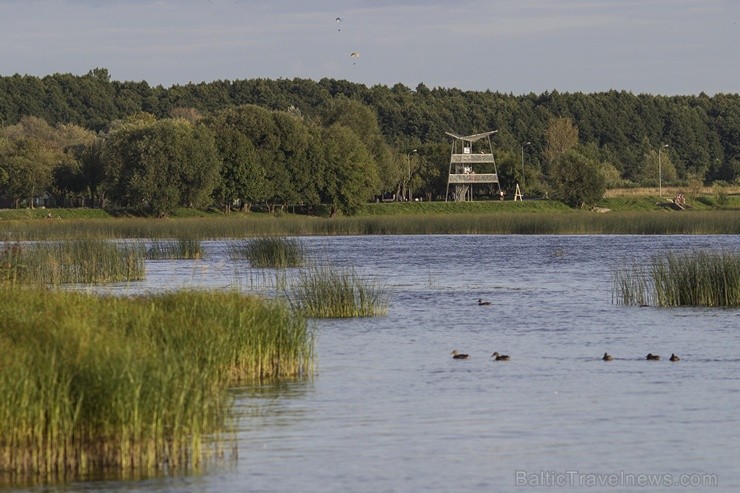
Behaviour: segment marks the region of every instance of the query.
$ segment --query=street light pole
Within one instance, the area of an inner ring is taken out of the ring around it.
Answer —
[[[411,202],[412,196],[410,188],[410,155],[417,152],[417,149],[414,149],[408,153],[407,154],[407,199],[410,203]]]
[[[662,148],[667,148],[669,144],[662,144],[659,148],[659,196],[662,197],[662,169],[661,154]]]
[[[524,143],[521,147],[521,160],[522,180],[522,187],[524,187],[525,172],[524,167],[524,147],[532,144],[529,141]]]

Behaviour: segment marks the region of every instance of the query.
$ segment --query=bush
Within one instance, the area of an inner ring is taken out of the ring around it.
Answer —
[[[597,163],[585,157],[576,151],[570,150],[561,155],[554,161],[550,171],[550,177],[552,189],[552,198],[560,201],[572,207],[578,207],[584,205],[593,205],[604,197],[605,185],[604,177]]]

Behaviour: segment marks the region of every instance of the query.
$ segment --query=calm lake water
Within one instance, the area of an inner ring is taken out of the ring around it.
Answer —
[[[317,321],[317,375],[309,381],[236,390],[236,412],[239,416],[238,460],[198,477],[158,478],[135,482],[91,482],[66,485],[65,490],[317,492],[475,492],[545,490],[636,491],[654,490],[740,491],[740,309],[626,307],[612,303],[611,269],[667,251],[740,250],[739,236],[409,236],[301,238],[310,254],[338,266],[354,267],[359,273],[385,284],[391,296],[387,317]],[[117,292],[171,289],[187,286],[228,287],[269,292],[275,275],[260,273],[228,259],[226,242],[206,242],[206,260],[147,262],[147,281],[109,288]],[[493,350],[512,355],[510,363],[491,361]],[[453,360],[449,353],[454,349],[471,354],[469,360]],[[648,352],[661,354],[661,362],[644,361]],[[605,350],[615,357],[611,362],[600,361]],[[682,357],[680,363],[667,361],[672,352]],[[478,297],[492,302],[491,306],[477,306]]]

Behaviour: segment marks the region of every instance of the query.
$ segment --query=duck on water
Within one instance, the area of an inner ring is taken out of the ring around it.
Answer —
[[[456,350],[453,350],[450,354],[452,355],[453,359],[468,359],[469,357],[469,355],[468,354],[460,353]]]

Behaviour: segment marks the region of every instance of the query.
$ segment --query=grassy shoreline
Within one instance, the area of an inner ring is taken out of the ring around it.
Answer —
[[[275,216],[263,214],[253,214],[170,219],[129,218],[125,219],[75,219],[52,221],[0,221],[0,241],[138,238],[156,239],[185,237],[198,240],[228,238],[249,238],[263,236],[312,236],[434,234],[708,234],[740,234],[740,214],[733,210],[658,211],[614,211],[606,213],[571,210],[567,212],[550,212],[532,213],[510,212],[489,213],[368,215],[347,217],[323,218],[294,215]]]
[[[645,189],[610,190],[594,210],[574,209],[552,200],[449,202],[373,203],[364,204],[355,216],[330,218],[286,213],[269,214],[265,212],[233,213],[227,216],[218,211],[202,211],[187,209],[172,211],[166,218],[136,217],[110,213],[99,209],[40,209],[0,210],[0,241],[96,238],[194,239],[245,238],[272,236],[369,235],[380,234],[740,234],[740,194],[732,187],[721,197],[708,189],[693,198],[688,198],[688,210],[675,210],[670,199],[679,189],[664,189],[662,198],[657,190]]]

